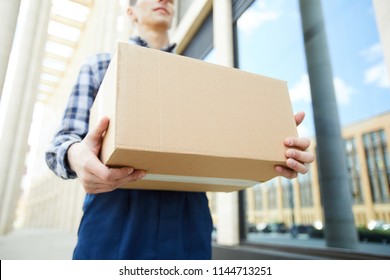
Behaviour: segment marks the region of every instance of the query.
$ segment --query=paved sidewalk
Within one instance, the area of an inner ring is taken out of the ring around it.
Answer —
[[[75,233],[57,230],[43,229],[24,229],[14,231],[4,236],[0,236],[0,259],[3,260],[71,260],[73,251],[77,238]]]
[[[76,243],[77,239],[76,233],[57,230],[43,229],[25,229],[14,231],[5,236],[0,236],[0,260],[71,260],[74,247]],[[263,243],[277,244],[296,245],[304,247],[325,247],[325,241],[321,239],[309,239],[303,238],[292,239],[289,235],[273,234],[249,234],[248,240]],[[390,257],[390,244],[366,243],[360,243],[358,251],[368,253],[377,254]]]
[[[258,233],[254,234],[248,234],[248,240],[257,243],[263,243],[285,245],[294,245],[302,247],[313,248],[326,248],[326,243],[324,239],[316,238],[310,238],[306,235],[300,235],[296,238],[292,238],[290,234],[266,233]],[[390,257],[390,244],[385,244],[370,242],[359,242],[358,247],[355,251],[358,253],[363,253],[383,256],[386,257]],[[342,249],[332,248],[338,250],[343,250],[348,251],[348,249]]]

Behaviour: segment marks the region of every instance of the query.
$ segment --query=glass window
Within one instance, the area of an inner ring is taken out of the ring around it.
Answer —
[[[203,60],[210,63],[216,63],[215,56],[215,51],[213,48],[204,58]]]
[[[283,177],[281,181],[282,189],[282,194],[283,208],[287,209],[291,208],[292,204],[292,192],[291,190],[292,186],[290,182],[291,181],[284,178]]]
[[[372,193],[373,201],[378,203],[389,202],[390,198],[389,169],[387,160],[388,154],[386,142],[386,138],[382,130],[364,134],[363,138],[369,176],[370,184],[370,188]]]
[[[390,162],[388,148],[387,143],[386,136],[383,130],[380,131],[380,132],[382,148],[383,152],[385,169],[386,170],[387,178],[388,182],[390,182]]]
[[[182,54],[186,56],[198,59],[203,59],[210,54],[213,48],[213,13],[212,10],[200,27],[189,45],[185,49]]]
[[[329,50],[333,73],[333,79],[342,130],[351,124],[359,131],[358,136],[363,138],[362,142],[352,138],[345,140],[351,190],[354,204],[359,204],[358,208],[354,206],[353,210],[356,218],[380,217],[390,224],[390,211],[375,212],[372,207],[366,206],[363,194],[371,190],[374,203],[389,203],[389,195],[390,161],[386,137],[389,133],[373,128],[373,133],[367,133],[367,128],[359,127],[360,122],[377,118],[381,115],[390,113],[390,87],[389,74],[384,61],[383,49],[379,37],[374,8],[371,0],[341,0],[337,1],[321,1],[323,10]],[[299,1],[283,0],[255,0],[235,22],[236,66],[243,70],[287,81],[294,112],[305,111],[306,117],[304,121],[298,128],[299,135],[315,139],[315,134],[309,80],[307,70],[299,6]],[[295,223],[299,224],[308,223],[314,226],[323,219],[321,200],[318,183],[318,173],[311,169],[308,174],[298,176],[297,182],[291,181],[294,187],[292,197],[296,198],[293,212]],[[288,216],[288,188],[283,179],[275,179],[261,184],[263,197],[262,208],[257,210],[256,215],[261,218],[261,223],[283,222],[292,227],[291,220]],[[369,186],[364,184],[363,175],[369,179]],[[248,218],[254,209],[246,207]],[[364,158],[357,152],[365,150]],[[362,167],[367,165],[367,170]]]
[[[253,188],[254,192],[255,202],[255,211],[259,211],[263,210],[263,197],[261,185],[257,185]]]
[[[313,207],[313,196],[311,179],[312,177],[311,169],[309,166],[309,170],[307,174],[301,175],[298,176],[299,191],[300,195],[300,204],[302,208],[306,208]]]
[[[347,162],[349,175],[349,180],[351,188],[353,203],[358,204],[364,203],[363,202],[362,188],[361,183],[360,166],[356,149],[356,142],[354,138],[349,139],[345,140],[345,146],[347,158]]]
[[[278,209],[277,189],[277,187],[276,180],[274,179],[270,181],[266,184],[266,185],[268,197],[268,208],[272,210]]]

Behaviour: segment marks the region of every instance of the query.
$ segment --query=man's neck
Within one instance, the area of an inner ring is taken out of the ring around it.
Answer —
[[[154,30],[139,30],[139,36],[147,43],[150,48],[158,49],[162,49],[167,47],[169,44],[169,38],[168,33],[167,31],[163,32]]]

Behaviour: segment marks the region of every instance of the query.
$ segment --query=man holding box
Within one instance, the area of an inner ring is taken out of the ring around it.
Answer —
[[[206,194],[201,192],[173,192],[119,189],[118,187],[128,182],[140,180],[145,176],[145,170],[136,170],[131,167],[110,168],[101,163],[98,157],[101,148],[103,136],[109,125],[109,118],[103,118],[97,126],[89,130],[89,116],[90,110],[112,57],[111,54],[99,54],[90,58],[82,67],[76,84],[69,99],[59,132],[55,136],[46,154],[47,165],[59,176],[65,179],[79,178],[87,193],[83,209],[84,213],[78,233],[78,243],[74,251],[73,259],[211,259],[211,233],[213,227]],[[172,52],[175,46],[169,43],[168,33],[174,13],[173,0],[139,0],[131,2],[127,13],[137,29],[139,37],[132,38],[131,42],[137,45]],[[290,138],[285,140],[285,144],[288,148],[286,152],[286,167],[276,165],[275,170],[282,176],[293,179],[297,174],[308,172],[305,164],[313,161],[313,155],[306,151],[310,144],[307,138]],[[304,113],[298,113],[295,117],[297,125],[301,123],[304,117]]]

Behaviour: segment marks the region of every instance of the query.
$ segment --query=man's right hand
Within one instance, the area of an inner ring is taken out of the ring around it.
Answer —
[[[147,174],[142,170],[135,170],[131,167],[115,168],[110,168],[106,166],[99,160],[98,155],[102,146],[102,142],[103,136],[109,125],[109,119],[105,116],[100,122],[97,127],[90,131],[83,140],[72,145],[68,150],[67,157],[70,168],[76,173],[87,193],[94,194],[113,191],[125,183],[142,179]]]

